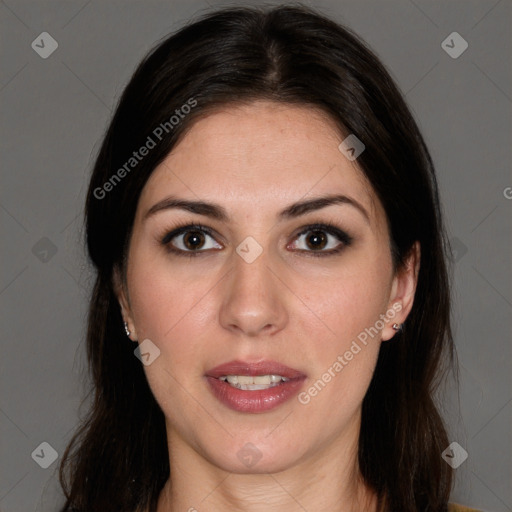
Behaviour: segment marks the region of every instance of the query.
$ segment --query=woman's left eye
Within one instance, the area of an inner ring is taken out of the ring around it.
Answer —
[[[304,228],[287,247],[294,249],[312,256],[328,256],[339,252],[352,243],[352,237],[337,227],[326,224],[314,224]],[[181,256],[197,256],[204,252],[222,249],[221,245],[215,242],[212,229],[201,225],[187,225],[176,229],[168,233],[162,238],[161,243],[171,252]],[[303,243],[303,247],[297,247],[296,243]],[[207,238],[211,238],[213,242],[206,243]]]
[[[332,225],[318,224],[316,225],[308,226],[297,235],[297,240],[294,244],[302,240],[305,245],[306,249],[298,247],[299,250],[309,253],[308,255],[315,256],[328,256],[338,253],[351,244],[353,239],[349,234]],[[331,241],[328,240],[331,236]]]

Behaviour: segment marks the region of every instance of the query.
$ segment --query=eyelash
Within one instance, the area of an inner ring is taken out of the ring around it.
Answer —
[[[342,243],[338,248],[327,251],[315,251],[299,250],[299,252],[307,253],[310,257],[324,257],[336,255],[344,249],[352,244],[353,238],[347,233],[331,223],[326,222],[324,223],[317,223],[305,226],[295,237],[296,239],[307,233],[315,231],[323,231],[337,238]],[[191,258],[199,256],[207,251],[203,250],[193,251],[185,251],[176,248],[169,243],[176,237],[194,231],[198,231],[208,235],[214,238],[214,234],[212,229],[206,226],[198,224],[184,224],[175,228],[171,231],[166,233],[160,240],[161,244],[165,246],[168,251],[179,256]]]

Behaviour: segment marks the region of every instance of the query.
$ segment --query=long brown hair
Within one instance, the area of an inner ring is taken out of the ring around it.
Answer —
[[[454,351],[450,321],[450,283],[447,268],[449,248],[443,224],[435,172],[429,152],[401,93],[377,57],[352,31],[301,5],[270,8],[227,8],[207,15],[159,43],[140,63],[123,93],[98,154],[90,182],[86,206],[86,228],[88,253],[97,273],[89,309],[87,343],[93,398],[90,408],[63,455],[59,477],[67,500],[60,512],[155,511],[160,491],[170,475],[164,416],[150,390],[141,363],[133,354],[133,347],[124,334],[119,305],[113,290],[113,270],[123,269],[138,199],[149,176],[196,120],[213,108],[235,102],[268,99],[278,102],[315,106],[326,112],[346,134],[354,134],[367,146],[357,161],[385,209],[389,226],[393,261],[397,270],[404,262],[415,240],[421,243],[421,262],[414,304],[401,332],[381,347],[376,369],[363,403],[358,462],[365,482],[387,501],[386,509],[395,512],[446,512],[453,472],[440,456],[449,441],[434,398],[441,377],[453,362]],[[133,153],[150,138],[156,143],[146,156],[129,169],[126,165]],[[177,110],[185,112],[176,124],[170,120]],[[186,104],[194,108],[179,110]]]

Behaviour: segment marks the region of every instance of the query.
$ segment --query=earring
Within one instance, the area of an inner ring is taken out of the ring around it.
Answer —
[[[392,328],[396,331],[400,331],[402,329],[402,325],[400,324],[394,323],[392,326]]]
[[[128,327],[128,326],[127,322],[124,322],[124,328],[127,336],[129,337],[131,333]]]

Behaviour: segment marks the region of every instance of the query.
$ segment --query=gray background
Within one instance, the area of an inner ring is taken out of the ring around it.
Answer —
[[[155,42],[210,5],[229,5],[213,1],[77,1],[50,2],[5,0],[0,3],[2,66],[0,92],[2,176],[0,215],[3,240],[0,291],[2,321],[0,371],[0,511],[5,512],[55,511],[62,500],[56,476],[57,465],[80,415],[85,413],[87,401],[80,410],[85,373],[84,326],[91,275],[83,249],[81,216],[88,175],[113,108],[134,67]],[[453,500],[489,511],[512,511],[511,474],[511,308],[511,184],[511,0],[461,1],[399,0],[393,1],[314,1],[309,4],[356,30],[376,51],[402,89],[431,150],[437,168],[448,229],[456,250],[453,320],[460,362],[460,394],[449,384],[442,406],[450,427],[450,438],[463,446],[470,456],[458,469]],[[470,44],[459,58],[452,59],[440,45],[455,30]],[[57,51],[43,60],[30,45],[43,32],[49,32],[58,43]],[[43,470],[31,455],[42,442],[47,442],[59,453],[59,459]]]

